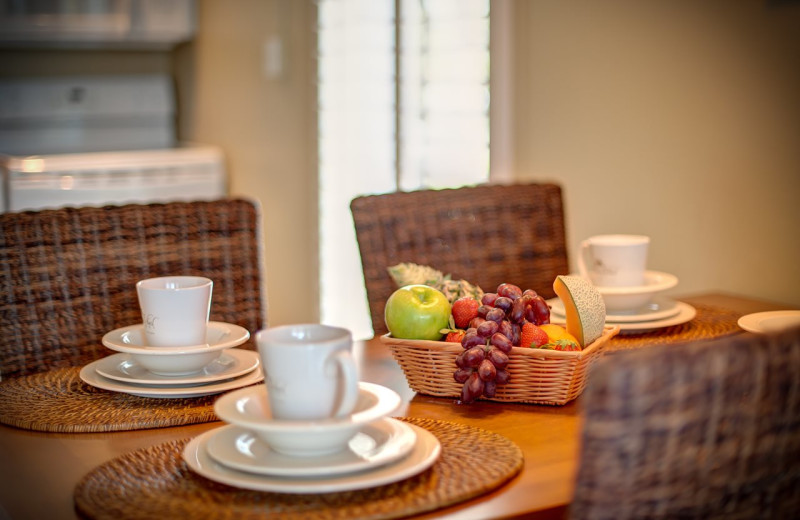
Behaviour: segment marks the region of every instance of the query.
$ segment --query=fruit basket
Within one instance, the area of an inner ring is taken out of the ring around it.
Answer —
[[[511,377],[507,385],[498,385],[496,395],[492,398],[480,397],[493,401],[557,405],[564,405],[579,396],[585,387],[587,375],[591,366],[603,352],[609,340],[619,332],[619,326],[605,326],[602,336],[580,351],[562,351],[513,347],[510,354],[509,372]],[[381,341],[386,344],[401,367],[412,390],[422,394],[444,397],[460,398],[462,385],[453,379],[453,374],[456,369],[455,359],[463,350],[460,344],[441,341],[409,340],[394,338],[389,334],[381,336]]]

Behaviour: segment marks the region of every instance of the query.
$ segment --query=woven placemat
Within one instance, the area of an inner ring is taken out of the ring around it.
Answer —
[[[695,317],[687,323],[639,334],[619,334],[610,341],[605,349],[606,353],[620,350],[624,350],[656,345],[717,338],[743,331],[737,324],[740,314],[726,309],[703,305],[693,305],[697,312]]]
[[[0,423],[30,430],[67,433],[105,432],[166,427],[199,423],[218,420],[212,408],[216,396],[175,399],[158,399],[141,397],[99,389],[85,383],[79,377],[80,367],[74,367],[9,379],[0,383]]]
[[[119,457],[93,470],[78,483],[74,493],[75,504],[79,512],[89,518],[109,520],[167,518],[262,519],[345,520],[398,518],[430,511],[474,498],[499,487],[518,474],[524,464],[520,448],[503,436],[482,429],[450,422],[419,418],[402,418],[402,420],[426,429],[438,438],[442,446],[441,457],[432,467],[418,475],[402,481],[370,489],[317,495],[299,495],[250,491],[218,484],[193,473],[181,459],[182,451],[188,440],[174,441],[139,450]]]

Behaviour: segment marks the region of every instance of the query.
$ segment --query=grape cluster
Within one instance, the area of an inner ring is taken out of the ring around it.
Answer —
[[[497,385],[504,385],[510,380],[507,368],[509,361],[509,354],[513,346],[519,346],[523,324],[529,322],[538,325],[550,322],[550,309],[544,299],[531,289],[523,291],[516,285],[504,283],[499,285],[495,293],[487,293],[483,295],[477,316],[472,319],[461,343],[464,350],[456,358],[457,369],[454,373],[455,382],[463,383],[461,398],[462,403],[471,403],[483,395],[490,398],[495,396]]]

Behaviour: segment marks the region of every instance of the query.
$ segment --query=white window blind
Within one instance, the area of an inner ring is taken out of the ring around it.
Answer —
[[[323,323],[347,327],[357,339],[372,337],[372,333],[358,249],[349,208],[350,201],[358,195],[424,188],[456,187],[488,181],[489,169],[489,0],[318,0],[318,145],[320,260],[320,316]]]

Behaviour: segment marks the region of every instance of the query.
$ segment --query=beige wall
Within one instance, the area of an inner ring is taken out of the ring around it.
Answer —
[[[673,294],[718,290],[800,305],[800,69],[800,6],[773,7],[765,0],[700,2],[674,1],[514,0],[512,93],[513,121],[512,167],[518,180],[555,180],[563,185],[566,198],[568,238],[573,254],[581,239],[599,233],[640,233],[652,236],[650,268],[676,274],[681,279]]]
[[[261,202],[263,210],[269,324],[274,325],[318,320],[317,302],[316,195],[313,108],[314,109],[312,3],[283,0],[238,0],[234,1],[198,0],[198,32],[193,44],[179,50],[175,60],[180,94],[181,116],[180,129],[183,138],[218,145],[224,150],[231,179],[230,194],[255,198]],[[271,79],[264,73],[262,48],[265,41],[276,34],[285,42],[286,68],[282,77]]]
[[[512,141],[506,166],[517,180],[556,180],[564,186],[571,250],[587,235],[610,232],[645,233],[653,238],[650,268],[675,273],[681,279],[675,293],[721,290],[800,305],[800,107],[800,28],[798,8],[770,8],[767,0],[696,2],[682,1],[499,0],[512,10],[509,99],[493,99],[509,106]],[[254,197],[263,203],[270,324],[316,320],[317,273],[313,31],[313,8],[311,0],[198,0],[198,33],[195,41],[170,53],[90,52],[0,52],[2,75],[86,73],[174,72],[177,79],[181,138],[218,145],[225,151],[232,194]],[[262,72],[262,43],[276,31],[285,39],[289,66],[282,79],[268,79]]]

